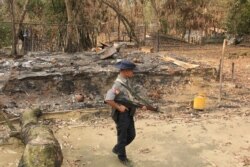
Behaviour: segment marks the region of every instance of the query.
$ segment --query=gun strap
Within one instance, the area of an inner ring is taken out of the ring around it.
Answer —
[[[128,87],[121,79],[117,78],[115,81],[115,82],[119,82],[122,86],[126,88],[128,95],[130,100],[133,100],[134,99],[132,94],[130,90],[129,91]]]

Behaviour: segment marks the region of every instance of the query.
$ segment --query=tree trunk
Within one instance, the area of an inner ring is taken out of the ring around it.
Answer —
[[[143,43],[141,44],[145,45],[146,43],[147,28],[147,24],[145,16],[144,5],[144,1],[141,1],[142,9],[142,14],[144,26],[144,32],[143,39]]]
[[[17,48],[18,38],[17,38],[22,26],[23,21],[25,17],[27,10],[27,5],[29,4],[30,0],[26,0],[24,4],[22,12],[21,12],[18,24],[18,26],[16,29],[15,12],[15,7],[14,0],[9,0],[8,2],[9,6],[9,10],[11,14],[12,24],[12,50],[11,54],[14,55],[18,54],[17,53]]]
[[[60,167],[63,161],[63,157],[61,149],[59,144],[57,140],[54,136],[52,130],[45,126],[41,125],[38,124],[38,117],[40,117],[42,113],[39,109],[37,109],[30,111],[26,111],[22,114],[21,123],[22,127],[21,132],[21,139],[24,144],[25,144],[25,148],[23,154],[19,163],[18,167],[33,167],[37,166],[42,167]]]
[[[190,43],[191,30],[191,28],[189,28],[188,33],[188,43]]]
[[[70,0],[65,0],[66,9],[67,13],[68,24],[67,25],[67,34],[66,39],[65,52],[72,53],[78,51],[78,47],[79,43],[78,38],[79,40],[79,35],[77,27],[75,25],[75,21],[73,13],[72,1]]]
[[[187,29],[186,31],[186,27],[184,27],[182,33],[182,37],[180,37],[184,40],[186,33]]]
[[[21,30],[23,22],[25,18],[25,16],[27,12],[27,7],[30,1],[31,0],[26,0],[23,6],[23,9],[20,16],[18,26],[16,32],[16,37],[18,37],[18,35]],[[15,43],[15,47],[16,45],[17,47],[18,39],[16,39]],[[27,49],[28,48],[24,49],[27,50]]]
[[[120,41],[120,17],[118,15],[118,41]]]
[[[121,16],[117,15],[118,21],[118,41],[120,41],[120,24],[121,20],[120,22],[120,17]],[[117,4],[118,6],[118,10],[120,10],[120,5],[118,0]]]
[[[12,23],[12,48],[11,53],[12,55],[16,55],[17,53],[16,45],[17,41],[16,31],[15,22],[15,15],[14,10],[15,12],[14,7],[14,0],[9,0],[8,2],[9,6],[9,10],[11,15]]]

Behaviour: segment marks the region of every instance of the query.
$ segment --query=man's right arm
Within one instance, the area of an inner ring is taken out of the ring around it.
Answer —
[[[127,108],[123,105],[121,105],[115,102],[114,100],[117,94],[116,95],[116,90],[113,86],[112,89],[110,89],[107,93],[105,98],[105,102],[113,108],[121,112],[125,112]]]
[[[106,100],[105,102],[111,106],[111,107],[116,109],[121,112],[124,112],[128,109],[123,105],[121,105],[117,103],[113,100]]]

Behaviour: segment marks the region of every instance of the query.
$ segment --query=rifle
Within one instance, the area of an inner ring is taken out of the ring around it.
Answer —
[[[138,100],[144,103],[144,105],[143,104],[132,101],[125,99],[120,99],[121,103],[120,101],[120,104],[125,103],[127,103],[127,105],[132,105],[133,107],[133,104],[135,108],[142,108],[140,107],[146,106],[147,110],[158,112],[159,112],[159,108],[157,107],[152,106],[148,101],[142,98],[136,93],[128,86],[121,82],[119,83],[126,88],[132,95],[133,96]],[[126,107],[126,104],[122,104],[125,105]]]
[[[119,98],[121,99],[115,99],[114,101],[118,103],[119,104],[121,104],[128,108],[143,108],[141,107],[146,106],[147,110],[158,112],[159,112],[158,107],[155,107],[149,104],[144,105],[140,103],[128,100],[124,98]]]

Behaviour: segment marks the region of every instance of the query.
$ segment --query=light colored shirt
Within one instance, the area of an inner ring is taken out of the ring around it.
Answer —
[[[132,97],[130,93],[122,84],[126,85],[127,87],[128,85],[128,79],[127,79],[123,77],[119,74],[116,80],[115,80],[113,85],[111,89],[109,89],[106,95],[105,100],[105,101],[108,100],[115,100],[115,98],[124,98],[128,100],[132,100],[133,97]]]

